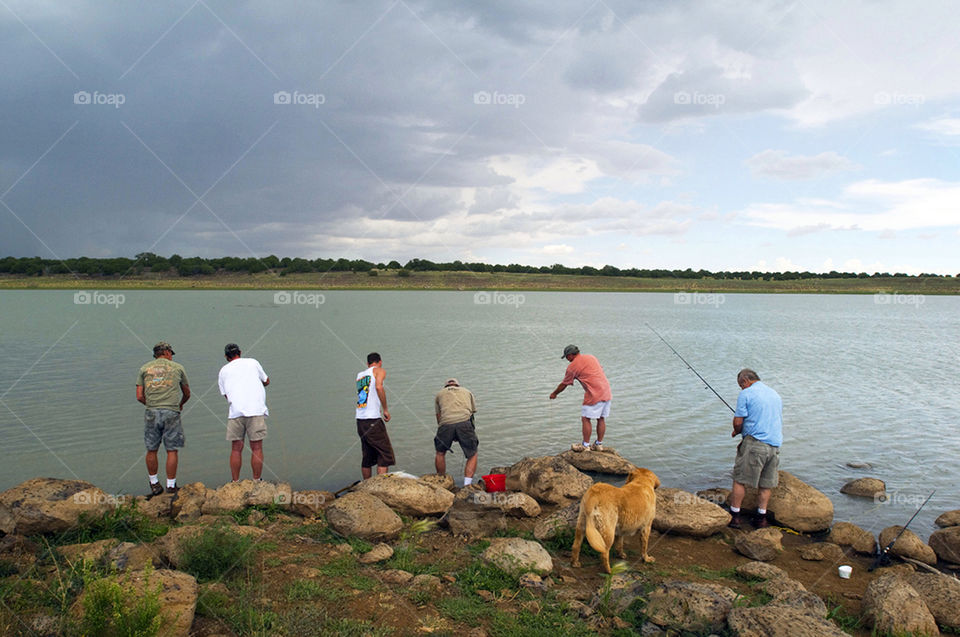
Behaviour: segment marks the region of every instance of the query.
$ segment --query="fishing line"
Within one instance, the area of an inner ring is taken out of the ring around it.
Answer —
[[[731,412],[736,413],[734,409],[703,377],[697,370],[693,368],[688,361],[653,328],[650,324],[645,322],[644,324],[665,343],[678,358],[686,364],[687,368],[691,370],[705,385],[709,389],[726,405]]]

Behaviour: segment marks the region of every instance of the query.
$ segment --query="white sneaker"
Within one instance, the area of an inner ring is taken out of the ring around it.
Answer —
[[[603,444],[601,441],[596,441],[590,446],[590,450],[596,452],[602,452],[604,451]]]

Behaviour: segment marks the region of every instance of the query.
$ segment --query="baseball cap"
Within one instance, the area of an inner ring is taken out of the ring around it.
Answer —
[[[171,345],[164,341],[160,341],[153,347],[153,351],[154,355],[156,355],[168,350],[169,350],[172,355],[176,355]]]
[[[459,386],[457,379],[453,378],[449,378],[445,383],[445,387],[453,385]]]
[[[579,354],[580,352],[579,348],[575,345],[571,344],[565,347],[563,351],[561,358],[565,358],[569,355],[574,354]]]

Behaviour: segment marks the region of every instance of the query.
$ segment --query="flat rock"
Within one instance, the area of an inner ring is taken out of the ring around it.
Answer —
[[[535,573],[529,572],[521,575],[519,578],[518,582],[521,587],[533,590],[545,590],[546,586],[542,577]]]
[[[328,523],[337,533],[347,537],[353,536],[375,541],[389,540],[397,538],[403,525],[401,518],[388,506],[375,496],[364,492],[351,492],[339,498],[327,507],[325,512]]]
[[[931,565],[936,564],[937,556],[933,549],[922,541],[912,530],[906,529],[889,551],[890,554],[914,559]],[[886,547],[904,527],[897,525],[885,528],[880,534],[879,539],[880,546]]]
[[[777,528],[769,527],[750,532],[737,534],[735,541],[735,547],[738,552],[752,560],[767,561],[775,559],[783,549],[782,544],[782,534]]]
[[[395,552],[390,545],[383,543],[378,543],[369,552],[359,555],[358,561],[364,564],[371,564],[384,561],[391,558]]]
[[[756,561],[752,561],[739,565],[736,569],[737,574],[745,579],[762,580],[767,580],[782,577],[787,577],[787,572],[776,566],[764,562]]]
[[[55,550],[64,558],[71,562],[88,561],[94,563],[100,562],[115,546],[119,544],[118,540],[111,538],[92,542],[60,546]]]
[[[208,497],[212,497],[215,491],[208,488],[201,482],[195,482],[180,486],[176,499],[166,494],[152,498],[148,501],[146,506],[155,512],[156,517],[163,517],[168,516],[174,518],[179,522],[187,522],[198,520],[203,514],[203,508]],[[167,513],[163,512],[166,506]]]
[[[731,610],[727,618],[730,632],[737,637],[848,637],[847,633],[829,620],[818,618],[804,608],[766,605],[752,608],[741,607]]]
[[[849,495],[876,499],[881,502],[886,500],[886,491],[885,484],[882,480],[875,478],[866,477],[853,480],[848,482],[840,489],[841,493]]]
[[[828,542],[819,542],[802,547],[799,552],[802,559],[810,561],[825,561],[837,562],[843,559],[845,555],[842,548],[836,544]]]
[[[443,515],[454,502],[454,495],[448,490],[418,479],[402,477],[394,475],[379,475],[363,481],[355,487],[355,492],[370,494],[378,498],[393,510],[402,515],[412,516]]]
[[[929,545],[934,551],[937,556],[944,561],[956,564],[960,564],[960,526],[951,526],[934,531],[930,536],[929,541]]]
[[[860,469],[871,469],[873,465],[867,462],[859,461],[851,461],[846,463],[847,468]]]
[[[648,603],[643,611],[649,620],[667,631],[686,631],[698,634],[707,634],[721,631],[724,627],[727,617],[738,594],[727,587],[712,584],[676,581],[663,583],[647,595]]]
[[[788,577],[780,577],[767,580],[759,585],[760,590],[775,598],[782,595],[799,593],[807,590],[803,584],[799,581]]]
[[[896,574],[886,573],[869,582],[863,597],[862,606],[864,616],[877,633],[886,634],[913,634],[940,635],[935,619],[921,597],[914,588]]]
[[[856,552],[865,555],[875,555],[877,548],[876,540],[871,533],[854,524],[847,522],[837,522],[831,528],[830,534],[826,539],[826,541],[842,546],[847,546],[852,548]]]
[[[938,527],[960,526],[960,509],[946,512],[936,518],[935,523]]]
[[[945,575],[921,572],[917,572],[904,576],[906,580],[921,597],[940,627],[953,629],[955,633],[960,627],[960,580]]]
[[[626,459],[613,449],[606,449],[602,451],[585,450],[580,452],[568,450],[558,455],[579,470],[616,475],[627,475],[637,467]]]
[[[419,477],[419,481],[453,492],[455,488],[455,482],[453,477],[447,474],[426,474]]]
[[[480,558],[507,572],[521,574],[528,571],[542,575],[551,572],[553,568],[552,559],[547,551],[537,542],[522,539],[522,538],[512,537],[508,538],[493,538],[488,548],[483,551]]]
[[[520,518],[540,516],[541,507],[535,499],[525,493],[506,491],[489,493],[481,489],[462,489],[455,497],[456,500],[464,500],[473,505],[483,509],[490,509],[495,510],[504,515]]]
[[[429,588],[433,589],[441,587],[442,582],[440,578],[434,575],[426,574],[421,574],[413,577],[413,578],[410,582],[410,586],[416,588]]]
[[[292,498],[292,489],[288,483],[276,483],[248,479],[239,481],[226,483],[211,493],[208,492],[205,501],[202,506],[202,513],[215,515],[237,511],[250,506],[263,506],[276,505],[285,508],[289,508]]]
[[[565,507],[556,511],[537,522],[533,532],[536,539],[540,541],[545,541],[554,538],[559,533],[575,528],[579,512],[579,502],[573,502]]]
[[[37,534],[60,533],[76,526],[82,514],[90,519],[98,519],[115,508],[118,502],[117,498],[109,495],[91,483],[78,480],[64,480],[52,478],[34,478],[0,493],[0,530],[5,534],[33,535]]]
[[[290,510],[305,518],[312,519],[319,518],[324,509],[336,499],[336,495],[332,492],[324,490],[303,490],[291,492]]]
[[[409,583],[414,577],[413,573],[398,569],[390,569],[380,572],[380,579],[386,583],[390,584],[403,585]]]
[[[454,535],[473,539],[492,536],[498,531],[502,531],[508,528],[506,516],[497,508],[487,508],[477,505],[465,498],[455,500],[455,501],[440,521],[441,524],[447,526]]]
[[[718,487],[715,488],[706,489],[695,492],[697,496],[714,504],[721,505],[725,504],[730,494],[730,489]]]
[[[730,514],[717,505],[689,492],[673,488],[661,487],[656,490],[656,512],[652,527],[661,532],[694,537],[707,537],[724,529],[731,519]]]
[[[767,604],[770,606],[794,608],[804,610],[816,617],[822,619],[826,618],[828,610],[823,600],[816,594],[807,590],[788,590],[777,595]]]
[[[538,502],[565,506],[573,501],[578,501],[594,482],[591,478],[574,467],[562,458],[554,456],[532,458],[525,458],[506,469],[506,489],[513,491],[521,491],[535,498]]]
[[[772,512],[778,523],[800,532],[815,532],[827,530],[832,524],[834,509],[832,503],[826,495],[785,471],[779,471],[779,485],[772,489],[767,511]],[[742,507],[748,509],[756,509],[758,489],[747,488]]]

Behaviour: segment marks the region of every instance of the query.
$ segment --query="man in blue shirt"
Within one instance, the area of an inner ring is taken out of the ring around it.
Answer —
[[[769,523],[765,514],[772,488],[778,485],[779,452],[782,441],[782,400],[776,391],[761,382],[755,371],[743,368],[738,374],[737,381],[741,389],[734,416],[732,437],[743,435],[738,448],[733,475],[733,486],[729,501],[732,517],[729,527],[741,528],[740,507],[744,498],[746,487],[758,488],[757,515],[753,524],[759,528],[767,527]]]

